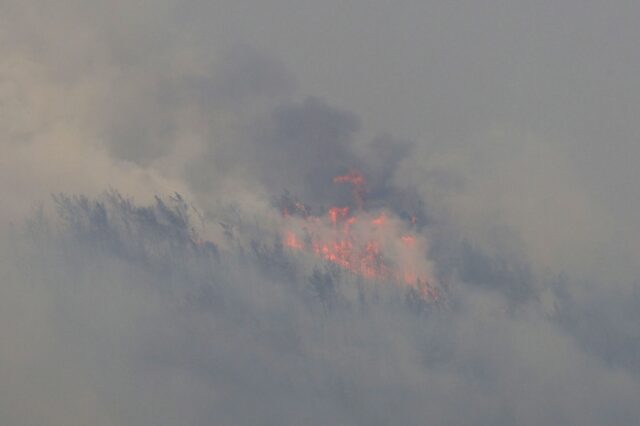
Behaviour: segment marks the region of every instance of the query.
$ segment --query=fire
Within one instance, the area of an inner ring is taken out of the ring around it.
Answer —
[[[387,221],[388,220],[386,215],[383,213],[380,214],[380,215],[373,219],[371,223],[374,225],[378,226],[382,226],[386,225]]]
[[[350,183],[357,187],[363,188],[365,184],[365,181],[363,177],[358,171],[353,171],[346,175],[338,176],[333,178],[333,183]]]
[[[350,183],[353,187],[353,195],[359,209],[362,209],[364,201],[365,189],[365,179],[359,172],[355,171],[351,171],[348,175],[337,176],[333,178],[333,183]]]
[[[364,178],[356,171],[347,175],[334,178],[334,183],[351,183],[354,187],[354,197],[359,208],[354,214],[348,206],[336,206],[329,208],[324,216],[315,216],[310,214],[304,205],[296,205],[296,210],[303,211],[305,215],[290,215],[284,210],[285,230],[283,236],[283,245],[291,250],[310,253],[319,258],[335,264],[355,274],[371,280],[390,280],[416,289],[426,299],[435,300],[439,296],[427,257],[427,242],[423,235],[410,233],[411,224],[405,222],[388,210],[383,210],[372,213],[361,209],[365,183]]]
[[[328,212],[328,216],[330,220],[333,225],[337,225],[338,221],[342,221],[343,220],[349,216],[349,208],[347,207],[331,207]]]
[[[400,237],[401,240],[406,246],[411,247],[415,247],[416,243],[416,239],[414,236],[410,235],[404,235]]]
[[[300,241],[298,239],[295,233],[294,233],[290,231],[286,231],[285,233],[284,240],[283,242],[285,246],[295,250],[300,250],[304,249],[304,244]]]

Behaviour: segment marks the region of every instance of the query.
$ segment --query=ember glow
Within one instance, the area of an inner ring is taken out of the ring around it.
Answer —
[[[282,241],[284,246],[293,251],[309,253],[316,257],[335,264],[357,275],[369,280],[390,281],[415,288],[426,299],[438,299],[439,292],[427,256],[428,245],[425,237],[414,232],[415,228],[413,221],[405,222],[392,212],[386,209],[369,212],[362,209],[365,184],[364,178],[358,172],[352,172],[348,175],[335,177],[332,181],[337,184],[346,183],[353,185],[354,200],[357,207],[355,211],[348,206],[333,206],[327,209],[326,214],[317,216],[309,214],[309,209],[301,203],[294,203],[295,213],[283,208],[282,214],[284,226]]]
[[[359,172],[355,171],[351,171],[348,175],[337,176],[333,178],[333,183],[347,183],[352,185],[354,198],[356,202],[359,209],[363,208],[363,204],[365,192],[365,179]]]

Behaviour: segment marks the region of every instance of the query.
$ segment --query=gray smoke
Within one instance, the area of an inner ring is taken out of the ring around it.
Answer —
[[[12,424],[30,423],[65,424],[83,421],[94,424],[328,424],[415,424],[432,423],[529,424],[572,422],[595,425],[615,419],[617,424],[632,424],[637,418],[637,360],[609,358],[607,351],[634,341],[621,330],[611,346],[583,339],[571,321],[594,313],[561,297],[566,287],[555,285],[556,313],[545,312],[541,303],[532,302],[510,311],[508,299],[461,282],[452,287],[445,303],[426,302],[389,283],[363,282],[327,265],[308,268],[285,252],[265,231],[260,241],[236,242],[231,251],[200,240],[188,206],[180,196],[141,207],[113,192],[95,201],[80,197],[56,196],[60,220],[52,224],[40,215],[5,240],[2,317],[4,374],[3,418]]]
[[[0,3],[0,343],[0,424],[21,425],[453,424],[529,425],[550,424],[636,424],[640,413],[640,293],[636,265],[640,251],[639,122],[637,2],[476,2],[303,0],[176,2],[6,0]],[[442,298],[426,301],[414,290],[388,282],[369,281],[308,255],[283,248],[281,209],[322,216],[331,205],[357,207],[351,185],[332,183],[334,176],[359,171],[366,180],[362,212],[373,215],[383,209],[430,245],[424,256],[440,286]]]

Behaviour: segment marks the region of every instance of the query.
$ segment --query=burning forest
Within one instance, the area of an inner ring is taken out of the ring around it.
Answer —
[[[357,171],[353,171],[348,174],[334,177],[332,183],[350,185],[353,193],[353,204],[348,206],[331,206],[321,215],[311,214],[309,207],[299,201],[292,202],[281,208],[283,228],[282,242],[289,250],[303,252],[340,266],[345,270],[369,280],[387,281],[413,288],[426,300],[437,300],[440,292],[428,257],[428,245],[425,237],[415,232],[415,220],[407,223],[388,209],[365,210],[366,182],[363,176]]]
[[[640,54],[640,1],[599,2],[425,1],[166,0],[160,1],[0,0],[0,426],[44,425],[141,426],[279,426],[638,425],[640,417],[640,142]]]

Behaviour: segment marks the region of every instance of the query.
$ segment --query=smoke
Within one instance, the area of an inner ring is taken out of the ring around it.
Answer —
[[[276,239],[263,244],[234,241],[234,250],[222,249],[200,240],[189,217],[194,213],[179,196],[142,208],[113,192],[95,200],[60,196],[55,199],[61,219],[55,224],[41,218],[15,234],[3,255],[5,276],[2,301],[3,347],[3,388],[9,397],[2,399],[3,418],[12,423],[29,422],[59,424],[81,421],[96,424],[212,424],[287,423],[338,424],[421,424],[426,420],[436,423],[533,424],[568,421],[595,425],[614,418],[618,424],[632,423],[636,417],[638,384],[634,377],[587,353],[535,302],[515,312],[506,311],[507,299],[461,284],[455,287],[449,307],[412,298],[409,290],[387,285],[377,286],[326,266],[309,267],[283,252]],[[565,302],[559,299],[558,311],[565,312]]]
[[[534,5],[413,2],[312,2],[163,1],[152,4],[71,0],[24,2],[0,2],[0,362],[0,424],[102,425],[297,424],[634,424],[640,416],[640,296],[637,277],[639,244],[637,83],[636,5],[564,5],[544,1]]]

